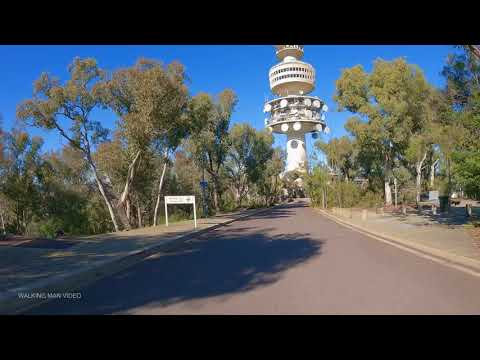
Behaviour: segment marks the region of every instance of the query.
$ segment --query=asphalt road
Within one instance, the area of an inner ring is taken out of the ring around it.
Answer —
[[[159,253],[128,269],[80,290],[82,298],[75,300],[55,300],[31,310],[29,314],[480,314],[480,278],[412,254],[345,228],[320,215],[301,202],[275,208],[256,216],[239,221],[202,235],[191,242],[166,253]]]

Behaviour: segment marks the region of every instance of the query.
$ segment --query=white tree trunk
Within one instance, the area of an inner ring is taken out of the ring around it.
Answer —
[[[388,206],[392,205],[392,193],[389,179],[385,179],[384,185],[385,195],[385,205]]]
[[[432,188],[434,187],[435,173],[435,169],[437,164],[439,160],[438,159],[431,165],[430,174],[430,187]]]
[[[115,231],[118,233],[119,229],[115,216],[112,205],[106,194],[103,184],[100,179],[98,175],[97,171],[94,165],[91,162],[91,167],[94,173],[94,176],[99,190],[107,206]]]
[[[127,199],[125,203],[126,203],[126,216],[129,223],[131,223],[131,206],[130,206],[131,204],[129,199]]]
[[[397,178],[394,178],[394,183],[395,199],[395,208],[397,207],[398,203],[398,193],[397,182]]]
[[[0,215],[2,223],[2,228],[3,234],[6,234],[6,232],[4,220],[3,213],[2,209],[0,209]]]
[[[219,212],[220,208],[219,203],[219,198],[218,191],[219,185],[216,177],[213,177],[213,197],[214,207],[216,212]]]
[[[430,174],[430,187],[432,188],[434,187],[435,173],[435,165],[433,164],[431,165]]]
[[[142,226],[142,220],[140,204],[137,200],[136,208],[137,206],[137,213],[138,223],[138,227],[141,228]]]
[[[425,152],[422,158],[416,165],[416,199],[417,205],[420,201],[421,184],[422,174],[422,167],[425,160],[427,156],[427,152]]]
[[[162,173],[159,184],[158,190],[156,203],[154,212],[154,216],[153,225],[155,226],[157,225],[157,221],[158,211],[160,203],[161,196],[161,192],[163,184],[164,177],[167,165],[167,160],[166,158],[164,164],[163,168]]]
[[[141,154],[141,150],[139,150],[131,164],[129,166],[127,177],[125,184],[124,189],[120,198],[120,204],[124,204],[129,194],[130,190],[130,186],[134,178],[136,166]],[[128,214],[127,217],[129,218]]]
[[[417,168],[416,171],[417,171],[416,178],[416,202],[419,203],[420,201],[421,183],[421,170]]]

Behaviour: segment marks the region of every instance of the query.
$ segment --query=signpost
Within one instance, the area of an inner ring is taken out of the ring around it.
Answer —
[[[200,186],[202,189],[202,198],[203,210],[204,218],[208,217],[207,216],[208,208],[207,210],[206,199],[206,195],[205,193],[208,186],[208,182],[204,180],[203,180],[201,181],[200,182]]]
[[[168,216],[167,205],[170,204],[193,204],[194,218],[195,228],[197,228],[196,212],[195,197],[196,196],[165,196],[165,208],[166,226],[168,226]]]

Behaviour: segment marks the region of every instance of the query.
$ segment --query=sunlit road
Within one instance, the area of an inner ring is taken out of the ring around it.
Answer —
[[[480,314],[480,278],[476,277],[417,256],[345,228],[318,214],[303,203],[294,203],[275,208],[256,216],[236,222],[200,236],[191,243],[181,245],[174,251],[159,253],[122,272],[101,280],[81,290],[82,299],[53,301],[31,310],[32,314],[308,314]]]

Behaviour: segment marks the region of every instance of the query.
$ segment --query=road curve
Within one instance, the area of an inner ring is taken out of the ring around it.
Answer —
[[[28,314],[480,314],[480,278],[423,258],[350,230],[316,213],[304,203],[300,202],[273,208],[259,215],[238,221],[200,236],[194,240],[166,253],[159,253],[128,269],[81,289],[81,300],[55,300],[30,310]]]

